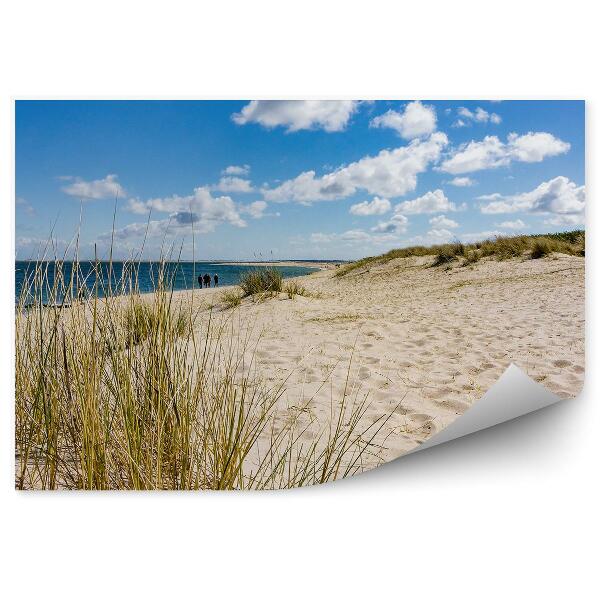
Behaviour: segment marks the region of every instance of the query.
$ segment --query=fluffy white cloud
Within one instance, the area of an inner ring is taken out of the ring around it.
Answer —
[[[371,231],[375,233],[403,233],[407,230],[408,221],[407,217],[401,214],[397,213],[391,217],[389,221],[384,222],[380,222],[375,226],[371,228]]]
[[[375,197],[371,202],[365,201],[355,204],[350,207],[350,213],[359,216],[381,215],[387,213],[391,208],[391,204],[389,200],[384,198]]]
[[[417,214],[456,211],[457,209],[456,205],[449,200],[441,189],[428,192],[421,196],[413,200],[405,201],[398,204],[395,209],[396,213],[409,214]]]
[[[544,225],[561,226],[579,226],[585,224],[585,216],[584,212],[580,212],[582,213],[572,214],[558,215],[544,220]]]
[[[137,198],[130,198],[126,205],[126,209],[130,212],[136,214],[143,215],[149,213],[150,209],[145,202],[141,201]]]
[[[512,196],[503,196],[499,194],[492,194],[477,198],[488,203],[481,205],[481,212],[485,214],[497,214],[521,212],[566,215],[576,215],[571,218],[583,220],[585,206],[585,186],[579,186],[562,175],[551,180],[542,183],[532,191]]]
[[[451,127],[456,128],[468,127],[468,123],[461,119],[458,119],[452,123]]]
[[[465,126],[468,124],[462,119],[468,119],[466,120],[482,123],[486,123],[490,122],[494,124],[498,124],[501,123],[501,117],[495,113],[490,113],[481,107],[477,107],[474,112],[464,107],[460,107],[457,112],[462,118],[460,120],[462,124],[461,126]]]
[[[247,205],[240,207],[240,211],[246,213],[255,219],[259,219],[265,216],[265,211],[268,205],[266,201],[260,200],[251,203]]]
[[[475,185],[476,181],[470,178],[465,176],[466,177],[456,177],[452,179],[452,180],[448,182],[451,185],[458,187],[469,187]]]
[[[63,180],[70,180],[73,182],[61,188],[66,194],[85,200],[113,198],[119,197],[123,198],[126,194],[124,189],[117,180],[117,175],[109,174],[105,178],[91,181],[86,181],[80,178],[76,178],[64,177]]]
[[[193,194],[186,196],[175,195],[164,198],[156,198],[145,201],[133,200],[127,206],[130,211],[136,214],[142,214],[150,212],[167,213],[169,217],[161,221],[153,221],[148,234],[157,233],[193,225],[196,232],[204,232],[213,231],[216,225],[220,223],[226,223],[238,227],[245,227],[246,223],[241,217],[237,206],[229,196],[213,197],[207,187],[199,187],[194,189]],[[127,231],[129,235],[137,235],[145,231],[146,223],[132,224],[120,232]]]
[[[406,139],[411,139],[431,134],[436,128],[436,112],[434,107],[429,105],[424,105],[419,101],[415,101],[406,105],[402,112],[391,110],[372,119],[370,123],[370,127],[387,128],[394,129],[400,136]]]
[[[16,257],[19,259],[33,259],[37,260],[41,259],[52,260],[56,257],[62,256],[69,248],[69,243],[64,240],[51,237],[46,238],[40,237],[18,236],[15,240]],[[75,246],[71,244],[71,249]]]
[[[462,146],[449,158],[442,163],[440,170],[453,174],[458,174],[510,165],[511,161],[528,162],[541,162],[544,158],[565,153],[570,149],[570,144],[561,140],[546,132],[531,132],[520,136],[514,133],[509,134],[506,144],[496,136],[487,136],[481,141],[472,141]]]
[[[427,232],[427,236],[428,240],[432,243],[443,243],[447,242],[451,240],[455,237],[453,233],[447,229],[439,229],[433,228]]]
[[[250,166],[246,164],[244,165],[231,165],[222,170],[221,174],[223,175],[244,176],[249,174],[250,170]]]
[[[248,104],[238,113],[233,114],[232,118],[235,123],[242,125],[249,123],[258,123],[268,128],[273,128],[279,126],[285,127],[288,132],[292,132],[304,129],[323,129],[329,132],[340,131],[344,130],[351,116],[358,109],[359,101],[346,100],[255,100]]]
[[[234,176],[226,176],[221,178],[218,184],[212,188],[215,190],[226,193],[249,193],[254,191],[251,183],[249,180]]]
[[[415,189],[417,182],[417,175],[425,171],[431,163],[438,160],[442,150],[449,141],[444,133],[438,132],[433,134],[426,140],[415,139],[407,145],[391,150],[383,150],[373,157],[367,156],[355,162],[331,172],[321,177],[316,177],[315,171],[307,171],[273,189],[263,189],[264,198],[269,201],[278,202],[294,201],[304,203],[310,203],[316,201],[334,200],[351,196],[359,189],[363,189],[372,194],[387,197],[397,197]]]
[[[496,224],[500,227],[506,229],[521,230],[530,227],[520,219],[517,219],[512,221],[506,221]]]
[[[455,221],[446,217],[445,215],[440,215],[432,218],[428,222],[436,229],[446,228],[446,229],[459,227],[459,224]]]
[[[516,160],[523,162],[541,162],[546,156],[553,156],[565,153],[570,149],[570,144],[562,141],[549,133],[541,132],[534,133],[530,132],[520,136],[515,133],[508,134],[508,143],[511,152],[511,156]]]

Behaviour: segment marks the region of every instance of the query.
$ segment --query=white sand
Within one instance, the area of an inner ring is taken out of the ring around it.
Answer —
[[[222,290],[194,291],[194,305],[218,304],[212,311],[221,318],[240,319],[244,327],[251,327],[253,340],[260,337],[256,356],[260,373],[274,384],[288,379],[278,408],[284,415],[308,400],[310,413],[322,423],[328,422],[332,399],[339,404],[348,371],[357,395],[367,394],[370,405],[366,420],[393,413],[379,439],[386,438],[384,457],[390,459],[399,456],[453,421],[486,392],[512,362],[553,392],[565,398],[576,396],[584,380],[584,258],[557,255],[539,260],[517,259],[501,262],[488,258],[470,267],[430,268],[431,257],[397,259],[384,265],[358,270],[338,279],[329,269],[296,279],[317,297],[297,297],[292,301],[284,294],[260,303],[246,299],[238,309],[222,310],[217,301]],[[191,292],[178,292],[176,296],[187,303],[191,298]]]

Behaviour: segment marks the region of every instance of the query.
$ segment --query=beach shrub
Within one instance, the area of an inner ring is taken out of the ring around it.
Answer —
[[[477,248],[466,252],[464,257],[463,266],[468,266],[478,262],[480,260],[481,256]]]
[[[289,299],[294,299],[298,295],[303,296],[307,296],[307,291],[305,287],[294,281],[295,282],[290,282],[285,285],[283,291],[287,294]]]
[[[533,246],[531,252],[531,259],[537,259],[542,258],[552,253],[553,244],[546,239],[539,239],[534,241]]]
[[[230,289],[222,292],[219,299],[222,304],[224,304],[226,309],[234,308],[241,304],[243,298],[243,294],[239,290],[235,289]]]
[[[466,252],[465,246],[462,243],[458,242],[453,244],[448,244],[438,247],[438,251],[431,266],[437,266],[449,263],[461,256],[465,256]]]
[[[282,292],[283,279],[280,271],[274,268],[270,268],[259,269],[247,272],[241,276],[239,284],[245,296],[252,296],[258,294],[272,294]]]

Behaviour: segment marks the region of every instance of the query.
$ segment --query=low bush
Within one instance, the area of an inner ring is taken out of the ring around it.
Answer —
[[[307,292],[306,288],[302,286],[298,283],[294,281],[295,282],[290,282],[286,284],[283,291],[287,294],[289,299],[294,299],[298,295],[302,296],[306,296]]]
[[[437,266],[449,263],[455,260],[457,257],[466,255],[466,248],[462,243],[458,242],[453,244],[447,244],[439,247],[432,266]]]
[[[243,298],[243,294],[236,289],[230,289],[222,292],[219,299],[222,304],[224,304],[226,309],[234,308],[240,305]]]
[[[264,269],[250,271],[242,275],[239,284],[243,292],[244,296],[252,296],[256,294],[272,294],[282,292],[283,280],[281,272],[274,268],[266,268]]]

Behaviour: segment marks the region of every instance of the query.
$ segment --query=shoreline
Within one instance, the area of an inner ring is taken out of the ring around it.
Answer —
[[[217,264],[229,266],[268,266],[291,267],[295,266],[299,267],[312,268],[316,270],[335,270],[339,265],[344,264],[344,261],[335,261],[331,262],[325,261],[319,261],[285,260],[279,261],[273,260],[275,261],[214,261],[208,264]],[[201,261],[205,263],[209,261]]]

